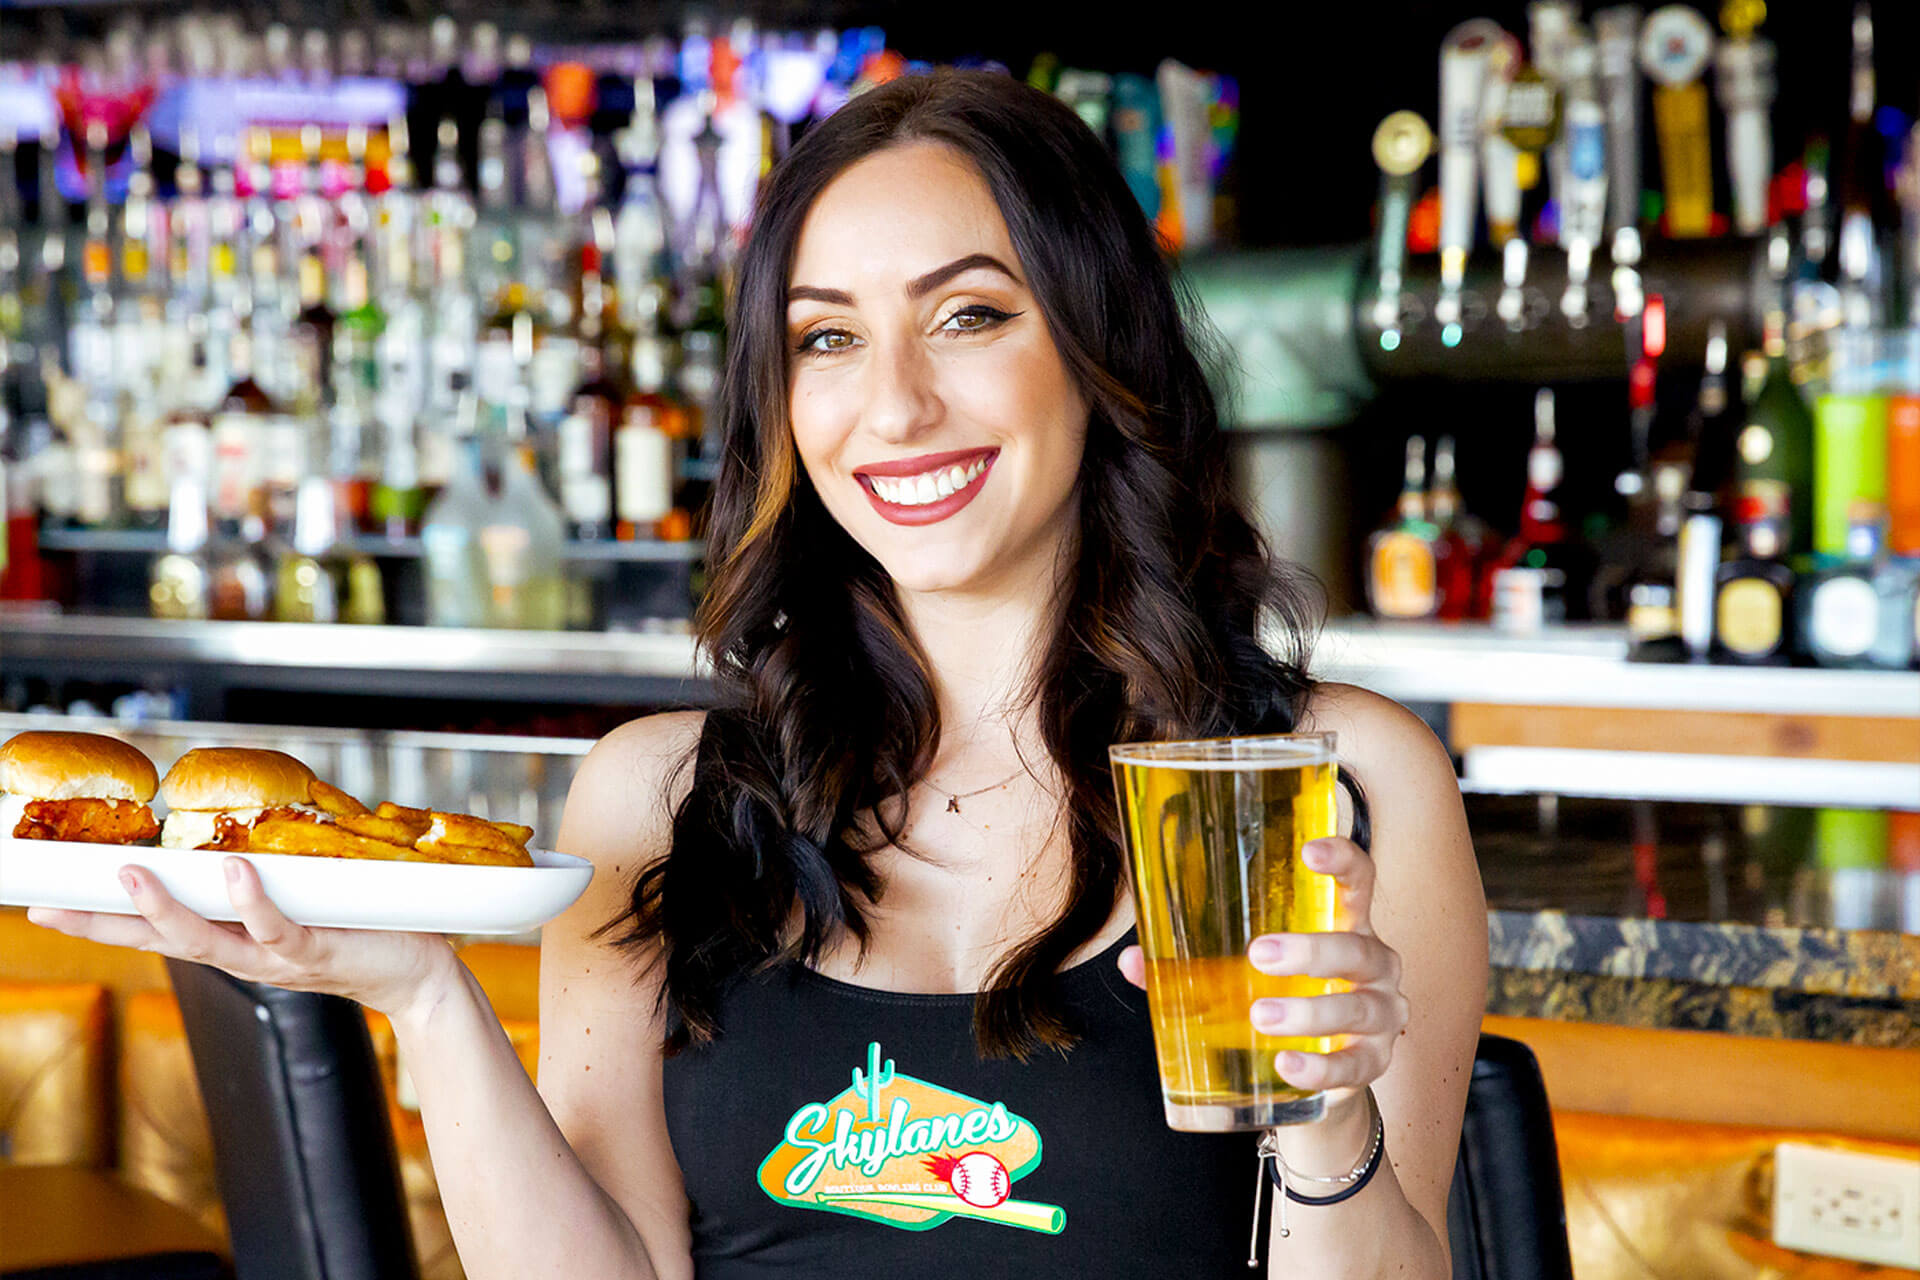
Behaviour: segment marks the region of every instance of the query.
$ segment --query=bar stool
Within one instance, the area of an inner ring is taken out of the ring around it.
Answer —
[[[179,1002],[210,1124],[217,1176],[229,1224],[237,1280],[419,1280],[384,1090],[361,1009],[350,1000],[241,981],[210,967],[170,959],[166,964]]]
[[[1482,1033],[1470,1083],[1460,1148],[1448,1203],[1448,1227],[1454,1280],[1572,1280],[1572,1267],[1552,1115],[1536,1059],[1525,1043]]]

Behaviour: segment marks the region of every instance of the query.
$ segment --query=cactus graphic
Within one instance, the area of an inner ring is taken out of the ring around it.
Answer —
[[[889,1058],[881,1066],[881,1048],[878,1042],[871,1042],[868,1051],[868,1066],[864,1073],[860,1067],[853,1068],[851,1074],[853,1088],[857,1096],[867,1102],[869,1121],[877,1124],[881,1118],[880,1107],[880,1095],[894,1080],[894,1061]]]

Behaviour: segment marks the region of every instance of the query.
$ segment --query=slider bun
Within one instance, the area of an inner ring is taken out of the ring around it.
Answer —
[[[252,809],[310,803],[309,789],[316,776],[307,766],[291,756],[275,750],[242,748],[196,748],[179,757],[160,784],[160,795],[170,810],[213,810]]]
[[[157,775],[152,762],[138,749],[107,735],[64,731],[28,731],[17,734],[0,746],[0,792],[46,800],[93,798],[149,802],[155,794]]]

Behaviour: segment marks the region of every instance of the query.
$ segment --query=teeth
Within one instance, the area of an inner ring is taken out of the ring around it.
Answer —
[[[869,477],[873,490],[882,500],[894,505],[907,506],[925,505],[951,495],[970,484],[984,472],[987,462],[982,458],[966,468],[956,466],[911,477],[895,478]]]

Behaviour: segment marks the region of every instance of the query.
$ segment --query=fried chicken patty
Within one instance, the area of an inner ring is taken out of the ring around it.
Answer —
[[[16,838],[114,844],[134,844],[158,837],[160,828],[147,805],[135,801],[81,798],[60,800],[32,800],[25,805],[22,818],[11,834]]]

